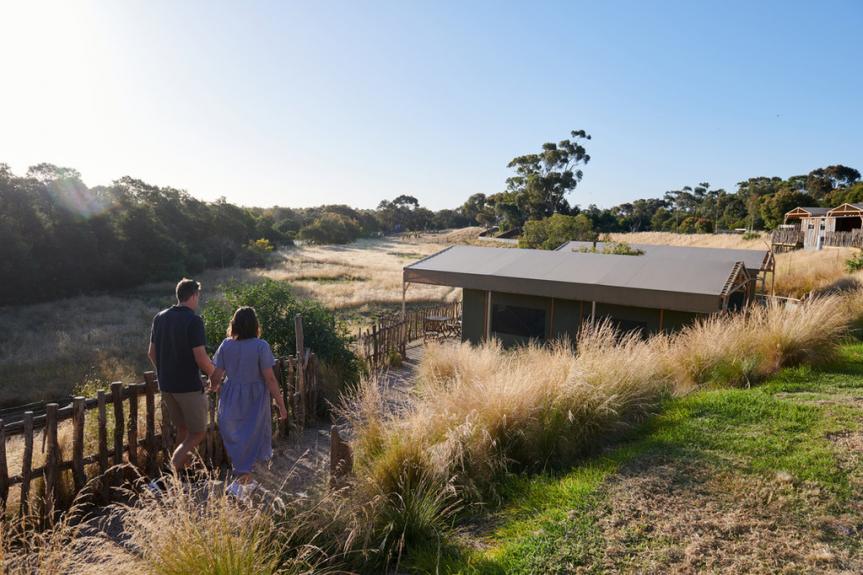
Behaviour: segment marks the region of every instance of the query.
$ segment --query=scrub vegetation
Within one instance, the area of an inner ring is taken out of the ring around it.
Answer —
[[[555,573],[560,571],[680,572],[706,570],[769,573],[789,564],[802,571],[855,572],[862,565],[858,530],[863,514],[855,495],[863,479],[859,457],[861,410],[857,398],[863,385],[863,346],[846,340],[852,319],[863,317],[863,295],[860,291],[817,299],[797,307],[773,307],[743,315],[708,320],[672,336],[656,336],[646,340],[614,333],[607,324],[583,331],[575,350],[565,344],[505,351],[495,344],[430,345],[419,367],[416,393],[395,406],[372,380],[361,382],[342,404],[342,415],[350,421],[355,458],[354,474],[343,489],[327,490],[324,475],[301,496],[274,493],[252,506],[238,505],[214,489],[203,495],[174,487],[160,500],[144,496],[116,510],[126,543],[118,547],[105,532],[78,529],[72,521],[21,542],[10,532],[4,539],[5,558],[13,573],[25,548],[29,561],[60,565],[54,572],[104,572],[131,565],[142,573],[301,573],[343,569],[374,573],[388,569],[424,573]],[[88,554],[99,551],[100,563],[95,567]]]

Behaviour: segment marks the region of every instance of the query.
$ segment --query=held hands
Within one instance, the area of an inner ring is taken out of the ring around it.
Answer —
[[[209,392],[211,393],[218,394],[220,390],[221,386],[221,382],[214,382],[213,379],[209,379]]]
[[[287,421],[288,417],[288,413],[287,410],[284,406],[280,406],[278,407],[279,411],[279,421]]]

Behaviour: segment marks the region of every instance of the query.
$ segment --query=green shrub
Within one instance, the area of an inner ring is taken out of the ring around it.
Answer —
[[[751,231],[747,231],[749,232],[745,232],[742,236],[742,239],[747,241],[760,239],[761,235],[759,232]]]
[[[853,256],[846,261],[846,268],[849,273],[852,273],[863,270],[863,250],[860,250]]]
[[[331,212],[325,212],[312,222],[299,230],[299,238],[313,244],[345,244],[354,241],[360,236],[361,230],[360,226],[355,219],[342,214]]]
[[[319,360],[333,370],[340,381],[340,386],[357,380],[359,368],[358,358],[348,347],[346,335],[337,323],[333,314],[315,300],[297,298],[287,283],[271,280],[248,284],[230,284],[224,288],[225,296],[223,300],[208,303],[201,313],[205,323],[210,351],[214,351],[225,336],[230,319],[237,308],[243,306],[255,307],[262,331],[262,338],[269,342],[276,356],[294,355],[296,349],[294,318],[297,313],[302,314],[303,322],[304,345],[315,352]]]
[[[555,214],[542,220],[534,220],[526,222],[523,229],[523,234],[519,240],[519,248],[535,248],[552,250],[570,240],[593,240],[596,236],[590,218],[584,214],[573,216],[561,214]]]
[[[270,260],[274,249],[272,243],[267,239],[262,238],[254,241],[250,240],[243,248],[239,255],[238,263],[243,267],[250,268],[261,267],[265,267]]]
[[[635,248],[634,248],[625,242],[612,242],[614,241],[605,243],[601,249],[594,246],[590,247],[580,248],[577,252],[586,253],[596,253],[616,255],[643,255],[645,251]]]

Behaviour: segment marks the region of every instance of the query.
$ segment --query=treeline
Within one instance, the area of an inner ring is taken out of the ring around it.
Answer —
[[[838,165],[813,170],[807,174],[784,179],[777,177],[755,177],[738,183],[735,192],[711,188],[707,182],[666,192],[661,198],[641,199],[604,209],[591,205],[586,208],[571,206],[556,187],[572,173],[572,168],[551,169],[541,160],[532,159],[527,162],[534,170],[516,186],[510,185],[507,191],[492,195],[474,194],[462,205],[462,211],[469,219],[485,226],[497,226],[502,230],[521,229],[532,238],[528,245],[542,245],[551,236],[574,234],[580,239],[586,239],[600,233],[658,231],[685,233],[710,233],[735,229],[768,230],[782,224],[784,214],[797,206],[818,207],[834,207],[844,203],[863,202],[863,183],[856,169]],[[578,171],[567,190],[573,190],[581,177]],[[556,144],[545,144],[546,151]],[[517,157],[510,166],[521,160]]]
[[[290,244],[297,238],[320,243],[346,243],[359,237],[391,232],[458,227],[468,222],[456,209],[433,212],[421,207],[416,199],[406,195],[380,204],[377,210],[357,210],[343,205],[304,209],[274,208],[243,208],[224,201],[204,202],[176,188],[154,186],[130,177],[121,178],[109,186],[86,187],[77,170],[44,164],[31,167],[23,177],[15,175],[5,163],[0,166],[0,305],[36,302],[86,293],[122,289],[157,280],[172,280],[213,267],[261,265],[272,248]]]
[[[863,183],[856,169],[840,165],[833,165],[786,179],[775,177],[754,177],[738,183],[736,191],[730,192],[723,189],[712,189],[707,182],[666,192],[662,198],[640,199],[602,210],[593,204],[585,208],[571,205],[550,193],[545,196],[551,200],[544,203],[548,213],[532,218],[530,206],[533,198],[543,198],[535,191],[543,187],[541,174],[536,174],[532,192],[526,187],[493,195],[473,194],[462,207],[463,214],[485,227],[495,225],[502,230],[520,228],[543,237],[542,227],[550,228],[546,235],[564,233],[587,237],[599,233],[653,231],[663,231],[683,233],[711,233],[717,231],[741,229],[756,230],[772,229],[781,224],[785,213],[798,206],[817,207],[834,207],[844,203],[863,203]],[[567,216],[550,220],[550,215]]]

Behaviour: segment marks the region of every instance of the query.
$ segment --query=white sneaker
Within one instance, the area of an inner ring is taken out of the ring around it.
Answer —
[[[259,485],[255,480],[245,483],[241,483],[235,480],[230,484],[226,490],[227,494],[241,501],[246,502],[251,498],[252,493],[256,490]]]

